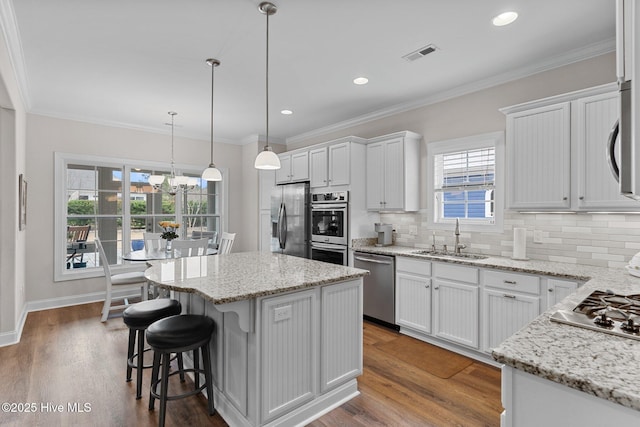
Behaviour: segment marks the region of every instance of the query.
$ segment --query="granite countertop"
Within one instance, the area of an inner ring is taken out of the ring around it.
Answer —
[[[149,261],[150,268],[146,270],[145,277],[153,284],[181,292],[195,293],[216,304],[222,304],[312,287],[361,277],[368,274],[367,270],[353,268],[285,255],[261,252],[243,252],[224,255],[189,257],[159,261]]]
[[[498,257],[476,260],[443,258],[413,254],[420,249],[405,247],[382,247],[366,246],[353,249],[370,253],[412,257],[521,272],[577,279],[587,281],[584,285],[557,305],[550,308],[494,349],[493,356],[496,361],[529,373],[640,411],[640,341],[549,321],[551,316],[558,309],[571,310],[594,290],[610,290],[619,294],[640,294],[640,278],[629,275],[624,269],[605,268],[543,261],[519,261]]]

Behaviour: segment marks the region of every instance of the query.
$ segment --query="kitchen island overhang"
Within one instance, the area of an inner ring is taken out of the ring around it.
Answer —
[[[205,314],[215,319],[216,327],[211,344],[215,408],[230,425],[254,426],[303,425],[358,395],[357,378],[362,372],[362,278],[368,271],[279,254],[256,252],[247,252],[216,256],[181,258],[173,260],[152,262],[145,274],[150,283],[173,291],[182,304],[184,313]]]

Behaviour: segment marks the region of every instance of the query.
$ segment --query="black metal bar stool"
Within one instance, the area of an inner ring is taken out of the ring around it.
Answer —
[[[153,411],[155,399],[160,399],[159,427],[163,427],[165,422],[166,402],[197,394],[206,388],[210,415],[215,414],[213,395],[213,387],[210,360],[209,345],[214,329],[214,320],[207,316],[190,314],[173,316],[158,320],[147,328],[147,342],[154,351],[149,407]],[[181,394],[168,396],[168,377],[182,371],[194,373],[195,386],[194,390]],[[170,356],[173,352],[178,354],[193,350],[193,359],[194,365],[193,369],[183,370],[169,374],[169,366]],[[202,354],[203,369],[199,367],[198,349]],[[205,383],[200,385],[200,376],[203,372],[205,376]],[[160,365],[162,365],[162,374],[158,380]],[[159,382],[161,385],[160,394],[156,390]]]
[[[144,368],[149,368],[153,365],[144,365],[143,360],[143,354],[151,348],[144,350],[145,338],[145,332],[152,323],[163,318],[180,314],[182,309],[179,301],[172,299],[156,299],[145,301],[131,305],[124,310],[123,315],[123,320],[129,329],[129,335],[127,361],[127,373],[126,380],[131,381],[132,368],[137,368],[136,391],[136,399],[141,399],[141,394],[142,372]],[[180,368],[182,368],[182,360],[180,356],[178,360]],[[134,353],[136,338],[137,340],[137,352]]]

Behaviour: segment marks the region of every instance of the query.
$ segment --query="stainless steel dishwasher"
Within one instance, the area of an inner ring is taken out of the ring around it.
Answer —
[[[397,329],[395,322],[395,258],[392,256],[378,255],[361,252],[355,252],[354,257],[354,267],[371,271],[369,275],[364,276],[363,295],[363,307],[364,317],[368,319],[392,328]]]

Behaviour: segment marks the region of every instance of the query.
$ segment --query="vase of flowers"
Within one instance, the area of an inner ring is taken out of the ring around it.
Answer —
[[[171,250],[171,241],[179,237],[176,231],[180,226],[180,224],[169,221],[162,221],[158,224],[165,230],[161,234],[161,238],[167,240],[166,246],[166,250],[169,251]]]

